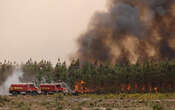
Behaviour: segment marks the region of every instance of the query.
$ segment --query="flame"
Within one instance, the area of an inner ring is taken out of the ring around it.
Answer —
[[[157,94],[158,90],[158,87],[154,87],[154,90]]]
[[[127,89],[129,92],[131,89],[131,85],[129,83]]]
[[[77,81],[74,86],[74,91],[80,93],[86,93],[95,92],[95,90],[87,88],[85,85],[86,85],[86,82],[82,80],[78,81]]]
[[[74,91],[78,91],[78,89],[79,87],[77,83],[76,83],[74,87]]]
[[[152,83],[144,84],[142,85],[141,83],[141,85],[137,83],[133,83],[135,84],[133,85],[129,83],[128,84],[124,83],[122,84],[121,84],[120,88],[121,92],[128,92],[132,90],[132,86],[133,86],[133,90],[135,90],[135,92],[138,92],[138,90],[141,92],[153,92],[158,93],[161,88],[165,88],[163,89],[168,88],[170,91],[173,87],[173,85],[169,83],[162,83],[159,89],[159,86],[151,84]],[[98,90],[103,90],[106,88],[104,87],[98,87],[95,89],[91,89],[88,87],[86,82],[82,80],[76,82],[74,87],[74,91],[81,93],[93,93],[97,91]]]

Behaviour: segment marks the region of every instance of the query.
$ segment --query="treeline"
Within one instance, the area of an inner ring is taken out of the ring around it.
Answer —
[[[66,63],[59,60],[58,61],[55,67],[52,66],[51,62],[43,60],[39,62],[33,61],[30,59],[27,63],[22,66],[24,73],[23,81],[27,81],[36,80],[40,82],[57,82],[60,80],[62,80],[66,82],[73,88],[74,88],[75,83],[81,81],[82,79],[85,83],[83,86],[90,90],[101,93],[109,93],[126,92],[130,93],[131,92],[171,92],[175,91],[175,60],[169,61],[161,61],[157,62],[153,61],[147,61],[140,63],[132,64],[128,63],[120,64],[116,63],[116,64],[111,66],[109,63],[103,64],[98,64],[98,62],[91,64],[93,63],[87,63],[89,62],[80,65],[80,64],[79,60],[73,60],[69,66],[66,66]]]
[[[39,62],[30,59],[25,63],[20,66],[24,73],[20,80],[23,82],[30,82],[35,81],[38,83],[45,83],[58,82],[61,80],[67,82],[73,89],[77,82],[83,81],[86,82],[82,85],[87,89],[99,93],[114,93],[125,92],[129,93],[138,92],[175,92],[175,60],[167,61],[145,61],[140,63],[138,62],[135,64],[130,64],[129,62],[121,64],[117,63],[114,65],[110,65],[109,63],[103,64],[99,64],[98,62],[92,63],[87,62],[82,64],[81,65],[79,60],[73,60],[68,67],[65,62],[61,62],[59,59],[54,67],[50,61],[43,60]],[[9,62],[0,63],[0,84],[5,81],[10,74],[12,74],[13,68],[13,64]]]
[[[112,66],[108,63],[101,65],[97,63],[93,64],[88,63],[84,63],[80,68],[78,61],[75,64],[75,68],[69,75],[70,78],[77,81],[78,80],[82,80],[86,82],[86,86],[91,90],[95,90],[96,92],[109,93],[114,93],[125,92],[129,93],[140,92],[174,92],[175,90],[175,60],[167,61],[161,61],[157,62],[152,60],[153,61],[145,61],[140,63],[138,62],[135,64],[130,64],[129,62],[122,64],[120,64],[116,63],[116,64]]]
[[[31,59],[26,62],[26,63],[21,65],[22,70],[24,74],[23,75],[20,80],[23,82],[27,82],[36,81],[39,83],[46,83],[57,82],[61,80],[67,81],[65,80],[69,77],[67,77],[67,70],[66,63],[61,63],[60,59],[54,67],[50,61],[42,60],[40,62],[34,61]]]

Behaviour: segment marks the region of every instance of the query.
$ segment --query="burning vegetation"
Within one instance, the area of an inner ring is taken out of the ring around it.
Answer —
[[[107,11],[101,12],[97,12],[92,18],[88,28],[86,32],[81,34],[80,38],[78,40],[79,48],[76,54],[78,57],[82,66],[83,70],[82,75],[89,78],[84,78],[88,83],[89,88],[93,88],[94,91],[107,92],[150,92],[168,92],[175,91],[175,81],[174,83],[175,75],[174,67],[175,49],[175,20],[175,0],[108,0],[108,6]],[[84,69],[84,65],[89,65],[90,66]],[[88,71],[92,69],[92,73]]]
[[[175,61],[173,60],[171,61],[164,61],[160,62],[150,61],[146,61],[142,63],[130,64],[132,63],[120,64],[118,63],[113,66],[109,64],[101,65],[99,66],[95,64],[90,63],[86,63],[81,66],[79,64],[79,68],[75,71],[72,71],[69,75],[70,78],[78,80],[78,82],[75,82],[75,87],[74,85],[75,91],[82,93],[123,93],[121,92],[128,93],[146,93],[150,92],[154,93],[161,92],[174,92],[175,90],[175,80],[174,82],[175,76]],[[77,68],[77,63],[75,63],[75,67]]]
[[[142,92],[175,92],[175,43],[175,0],[109,0],[107,11],[103,12],[97,12],[92,18],[87,31],[81,35],[78,40],[79,48],[77,52],[78,60],[73,60],[68,67],[65,62],[61,63],[59,59],[55,67],[52,66],[51,62],[43,60],[38,62],[31,59],[21,66],[24,75],[20,78],[20,82],[30,82],[36,79],[39,83],[44,82],[48,83],[55,82],[62,80],[68,83],[76,92],[85,93],[95,92],[96,93],[117,93],[124,92],[129,93]],[[6,80],[10,73],[4,75],[11,67],[7,68],[8,64],[0,64],[0,73],[2,77],[0,77],[0,85]]]
[[[93,89],[88,88],[88,87],[87,83],[82,80],[78,81],[80,82],[77,81],[74,86],[74,91],[78,93],[93,93],[96,91]]]

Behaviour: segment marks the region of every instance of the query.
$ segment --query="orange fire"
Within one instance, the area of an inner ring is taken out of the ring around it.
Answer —
[[[129,92],[131,89],[131,85],[129,83],[127,89]]]
[[[156,87],[154,87],[154,91],[157,93],[158,92],[158,88]]]
[[[80,80],[80,84],[82,85],[86,83],[82,80]]]
[[[129,83],[128,84],[124,83],[120,85],[120,88],[121,92],[134,92],[134,91],[136,92],[144,92],[142,93],[147,92],[153,92],[158,93],[161,88],[168,88],[170,91],[173,87],[172,84],[168,84],[162,83],[159,89],[159,86],[150,84],[146,84],[140,85],[136,83],[133,84],[135,85],[133,85]],[[76,92],[83,93],[92,93],[97,91],[98,90],[102,90],[106,88],[104,87],[100,87],[95,89],[91,89],[88,87],[86,82],[82,80],[78,81],[75,83],[74,89]],[[135,90],[133,91],[131,90]]]
[[[78,91],[79,87],[80,86],[76,83],[74,87],[74,91]]]
[[[86,84],[87,83],[82,80],[76,82],[74,87],[74,91],[80,93],[87,93],[94,92],[94,90],[90,89],[89,89],[85,86]]]

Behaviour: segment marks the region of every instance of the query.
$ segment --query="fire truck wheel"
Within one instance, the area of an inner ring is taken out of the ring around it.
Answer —
[[[48,92],[46,91],[44,91],[44,95],[48,95]]]
[[[12,94],[13,95],[15,96],[19,93],[17,91],[13,91]]]
[[[38,92],[34,91],[30,94],[35,95],[37,95],[37,93]]]
[[[28,91],[27,90],[26,95],[31,95],[31,93],[32,92]]]

